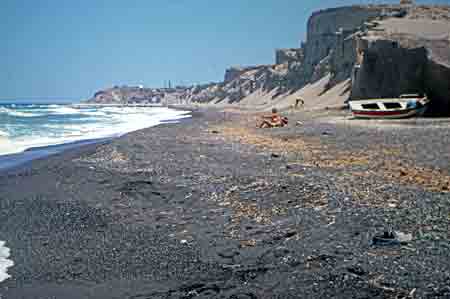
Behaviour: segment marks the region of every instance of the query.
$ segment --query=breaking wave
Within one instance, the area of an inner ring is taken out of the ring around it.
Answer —
[[[71,107],[60,106],[54,105],[49,105],[52,106],[50,110],[49,108],[49,113],[52,114],[66,115],[71,114],[79,114],[80,112],[79,110]]]
[[[0,113],[2,114],[6,114],[10,116],[21,117],[34,117],[41,116],[42,114],[25,111],[16,111],[12,109],[9,109],[5,107],[0,107]]]
[[[9,259],[10,255],[10,249],[5,246],[5,242],[4,241],[0,241],[0,282],[1,282],[9,278],[10,278],[10,276],[7,272],[8,267],[13,267],[14,263],[13,261]]]
[[[187,111],[182,111],[161,107],[147,107],[87,106],[41,105],[32,107],[29,105],[20,107],[0,107],[0,112],[15,116],[5,120],[0,116],[0,136],[5,137],[0,142],[0,155],[3,155],[22,152],[30,148],[49,146],[87,140],[117,137],[130,132],[157,125],[167,121],[176,121],[190,116]],[[41,116],[40,117],[30,118],[32,114]]]

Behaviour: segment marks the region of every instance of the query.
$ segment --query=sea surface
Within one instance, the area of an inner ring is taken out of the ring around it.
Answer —
[[[170,109],[165,107],[145,106],[90,105],[82,104],[55,104],[49,103],[45,104],[31,103],[12,103],[0,102],[0,170],[9,167],[18,163],[41,157],[64,149],[83,144],[120,136],[126,133],[160,124],[164,122],[171,122],[188,117],[190,112]]]

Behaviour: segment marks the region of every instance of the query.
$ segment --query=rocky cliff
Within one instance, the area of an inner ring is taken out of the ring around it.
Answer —
[[[107,104],[122,104],[138,102],[151,102],[152,100],[156,100],[156,93],[154,90],[137,86],[138,87],[122,86],[114,86],[114,87],[99,91],[94,94],[93,98],[92,98],[87,101],[92,103]]]
[[[351,95],[351,99],[360,99],[376,97],[393,97],[406,93],[423,93],[428,95],[432,100],[429,113],[433,115],[450,115],[450,7],[416,7],[411,9],[405,17],[400,19],[385,19],[377,21],[377,26],[370,30],[358,34],[356,48],[358,55],[354,68]]]
[[[97,92],[94,95],[91,99],[87,100],[87,103],[106,104],[155,104],[170,101],[174,102],[187,96],[187,92],[188,88],[184,87],[166,88],[146,88],[142,86],[114,86],[114,87],[105,89]]]
[[[299,96],[304,98],[308,107],[320,107],[323,102],[327,105],[342,104],[349,99],[355,100],[376,97],[396,97],[404,93],[426,93],[432,100],[431,114],[450,115],[450,6],[431,6],[370,5],[334,8],[318,11],[312,14],[307,23],[307,40],[300,43],[300,48],[276,49],[274,63],[266,65],[229,67],[226,71],[222,82],[199,85],[175,91],[163,92],[159,97],[169,98],[176,102],[195,102],[217,104],[259,105],[268,109],[274,105],[282,108],[291,106]],[[121,93],[108,91],[106,97],[103,93],[95,96],[93,101],[116,100],[121,98]],[[140,93],[127,92],[129,98],[140,98]],[[154,97],[151,93],[144,92],[145,98]]]
[[[286,107],[294,103],[295,97],[309,95],[310,107],[320,106],[321,96],[334,88],[339,86],[339,95],[335,96],[335,105],[350,99],[356,100],[377,97],[396,97],[404,93],[426,93],[433,101],[431,113],[450,115],[450,68],[450,8],[446,6],[423,6],[372,5],[334,8],[316,12],[308,19],[307,38],[300,48],[275,50],[275,64],[251,67],[234,67],[226,71],[224,82],[208,85],[205,89],[197,88],[191,100],[200,102],[221,103],[246,103],[248,98],[256,97],[265,98],[258,103],[274,106]],[[312,92],[310,88],[318,88],[321,90]]]

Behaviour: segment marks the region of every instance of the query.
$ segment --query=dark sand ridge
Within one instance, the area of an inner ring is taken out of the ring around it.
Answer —
[[[450,262],[449,251],[450,198],[445,181],[450,176],[448,127],[407,127],[394,130],[382,130],[371,127],[340,124],[302,113],[290,114],[291,124],[300,119],[305,125],[269,130],[254,130],[254,115],[210,111],[177,125],[164,125],[135,132],[103,145],[92,145],[37,161],[0,175],[0,239],[8,242],[15,265],[9,272],[13,277],[0,285],[0,293],[6,298],[195,298],[306,298],[311,297],[370,298],[443,297],[450,296]],[[412,235],[412,240],[397,246],[378,247],[369,245],[372,237],[389,227]]]

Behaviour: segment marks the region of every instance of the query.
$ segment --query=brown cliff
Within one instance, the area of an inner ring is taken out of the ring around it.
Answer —
[[[432,100],[431,114],[450,115],[450,38],[450,8],[446,6],[369,5],[332,8],[316,12],[308,19],[307,40],[297,49],[277,49],[275,55],[275,64],[262,66],[230,68],[226,73],[224,82],[208,85],[205,90],[197,89],[195,97],[191,97],[191,101],[208,102],[218,104],[234,103],[285,107],[292,105],[298,96],[307,97],[308,106],[312,108],[321,106],[322,102],[333,104],[329,99],[333,94],[334,104],[342,104],[349,99],[362,99],[374,97],[396,97],[403,93],[427,93]]]
[[[396,97],[404,93],[426,93],[432,100],[431,114],[450,115],[450,6],[370,5],[366,6],[352,6],[326,9],[313,13],[307,24],[307,40],[297,48],[279,49],[275,51],[274,64],[232,67],[226,70],[223,82],[204,84],[178,90],[168,90],[158,93],[158,98],[167,102],[184,103],[195,102],[228,105],[233,104],[246,105],[250,108],[270,108],[274,106],[285,108],[292,106],[298,97],[303,97],[306,102],[305,107],[313,109],[333,105],[341,105],[349,99],[355,100],[376,97]],[[124,102],[136,100],[144,101],[155,97],[155,91],[117,90],[112,89],[95,96],[93,102]]]

